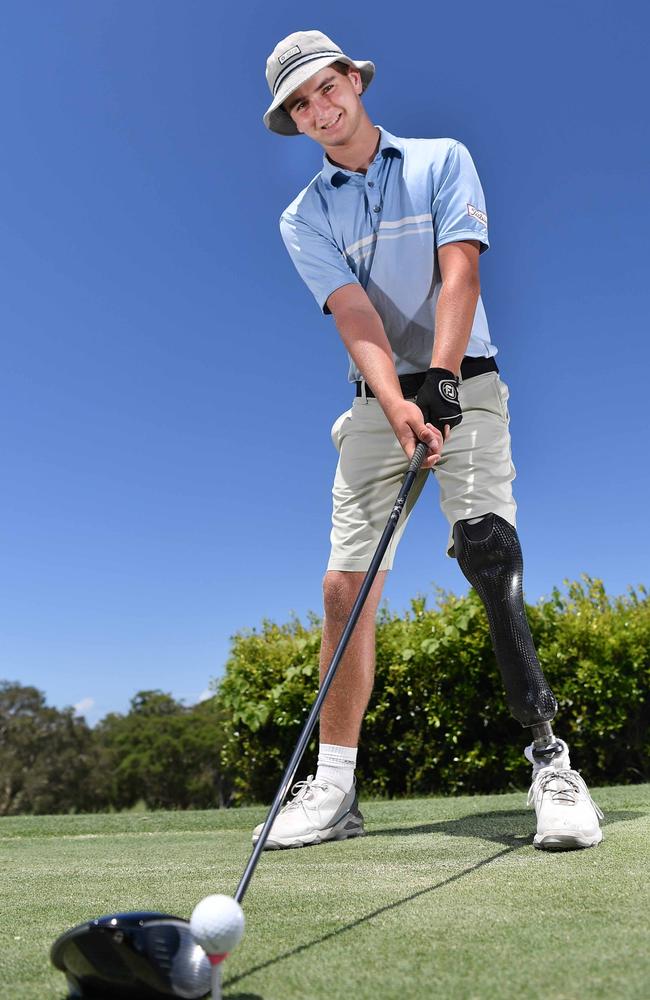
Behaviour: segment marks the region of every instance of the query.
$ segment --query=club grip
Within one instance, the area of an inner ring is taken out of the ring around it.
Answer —
[[[427,454],[428,449],[426,444],[420,441],[415,450],[408,469],[408,472],[417,472],[422,464]]]

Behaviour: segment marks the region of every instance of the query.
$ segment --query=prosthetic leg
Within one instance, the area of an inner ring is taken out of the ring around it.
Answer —
[[[557,703],[539,664],[526,617],[523,600],[523,559],[516,530],[501,516],[491,513],[480,518],[457,521],[453,530],[455,555],[462,572],[478,593],[486,609],[493,646],[505,688],[508,706],[514,718],[531,731],[533,744],[532,754],[537,765],[546,766],[563,753],[564,745],[554,737],[551,723],[557,711]]]
[[[533,779],[527,802],[536,809],[537,829],[533,842],[536,848],[548,850],[565,850],[595,846],[604,838],[598,821],[604,816],[593,801],[581,775],[571,768],[567,744],[554,736],[551,724],[557,709],[557,703],[540,667],[525,613],[522,586],[523,561],[517,533],[511,525],[498,515],[491,513],[483,517],[456,522],[453,532],[455,555],[464,574],[480,596],[487,611],[493,645],[505,687],[508,705],[513,716],[525,727],[531,729],[532,743],[524,752],[533,767]]]

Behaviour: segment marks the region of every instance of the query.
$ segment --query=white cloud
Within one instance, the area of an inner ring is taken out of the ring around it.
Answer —
[[[207,688],[199,695],[196,704],[200,703],[213,697],[216,693],[212,688]]]
[[[95,700],[91,697],[86,697],[74,705],[75,714],[79,716],[84,715],[94,706]]]

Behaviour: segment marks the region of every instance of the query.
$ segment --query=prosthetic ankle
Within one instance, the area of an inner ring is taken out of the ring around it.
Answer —
[[[555,760],[561,756],[566,750],[566,746],[554,736],[550,722],[546,722],[531,727],[532,743],[532,757],[535,765],[541,767],[552,766]]]
[[[479,595],[486,609],[494,651],[504,684],[508,706],[512,715],[525,727],[531,727],[536,750],[544,759],[556,742],[550,724],[557,711],[557,703],[539,664],[526,616],[523,600],[523,559],[516,530],[500,516],[492,513],[479,518],[457,521],[453,533],[455,555],[462,572]]]

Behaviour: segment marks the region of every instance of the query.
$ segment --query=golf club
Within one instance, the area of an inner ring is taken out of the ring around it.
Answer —
[[[428,449],[426,444],[418,443],[410,462],[388,520],[310,712],[301,732],[261,831],[233,897],[218,895],[206,896],[195,908],[189,922],[169,915],[149,912],[115,914],[99,918],[69,930],[54,943],[51,954],[53,964],[67,975],[72,996],[96,1000],[175,997],[194,998],[205,996],[211,985],[213,1000],[221,999],[221,963],[243,935],[244,919],[241,904],[277,814],[292,784],[297,769],[314,730],[322,706],[362,610]]]
[[[287,766],[282,780],[233,898],[241,903],[269,835],[272,825],[293,782],[296,771],[315,727],[322,706],[364,605],[407,500],[409,493],[428,450],[426,444],[420,442],[415,450],[376,550],[322,683],[317,697],[301,732],[294,752]]]

